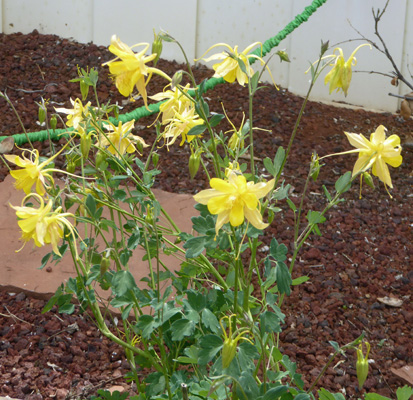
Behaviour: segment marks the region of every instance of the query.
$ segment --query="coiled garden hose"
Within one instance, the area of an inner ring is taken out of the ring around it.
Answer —
[[[313,0],[310,6],[307,6],[302,13],[298,15],[282,30],[275,36],[264,42],[262,47],[256,49],[251,54],[263,57],[275,47],[293,31],[309,18],[318,8],[324,4],[327,0]],[[65,134],[70,133],[74,128],[66,128],[68,129],[45,130],[34,132],[29,132],[27,134],[18,134],[12,135],[16,145],[21,145],[27,142],[27,136],[31,142],[44,141],[49,139],[56,140],[60,139]],[[138,108],[130,112],[118,116],[118,118],[110,118],[111,122],[116,125],[121,120],[123,124],[133,119],[136,121],[141,118],[149,116],[159,112],[159,108],[163,101],[157,103],[148,105],[148,109],[144,106]],[[217,85],[225,82],[223,78],[209,78],[205,85],[205,90],[211,90]],[[0,142],[6,138],[10,136],[0,136]],[[252,58],[249,63],[253,63],[256,59]],[[195,94],[189,92],[190,95]]]

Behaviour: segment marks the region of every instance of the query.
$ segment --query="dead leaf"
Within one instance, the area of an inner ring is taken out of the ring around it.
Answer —
[[[384,296],[386,297],[378,298],[377,299],[378,301],[386,305],[393,307],[401,307],[404,301],[393,297]]]
[[[406,365],[406,366],[397,369],[395,368],[391,368],[391,372],[397,376],[403,379],[409,383],[411,385],[413,385],[413,366]]]
[[[0,144],[0,154],[10,153],[14,146],[14,138],[12,137],[8,137],[1,141]]]

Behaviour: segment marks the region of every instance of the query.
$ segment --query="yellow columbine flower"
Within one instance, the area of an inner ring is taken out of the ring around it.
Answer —
[[[347,61],[345,61],[343,51],[341,48],[336,48],[333,50],[333,55],[325,57],[334,57],[329,63],[329,65],[333,65],[333,67],[329,73],[325,77],[324,83],[326,84],[329,83],[329,94],[331,94],[336,88],[337,92],[341,89],[346,97],[349,88],[352,76],[352,67],[356,65],[357,61],[355,57],[356,52],[363,46],[371,46],[368,44],[362,44],[356,48],[350,56]],[[339,56],[334,54],[338,50]]]
[[[180,90],[176,87],[172,90],[167,90],[163,92],[149,97],[156,101],[160,101],[168,99],[160,105],[159,109],[162,114],[162,124],[166,124],[173,119],[176,113],[182,114],[183,111],[191,105],[191,100],[181,92],[181,90],[185,93],[187,93],[190,87],[188,83],[185,87]]]
[[[108,146],[108,151],[118,157],[122,156],[126,153],[133,153],[137,150],[134,144],[138,144],[142,147],[148,147],[143,138],[131,134],[131,130],[133,129],[135,120],[131,120],[124,124],[120,121],[117,127],[111,123],[105,124],[105,128],[109,131],[104,136],[102,133],[100,144],[103,146]]]
[[[222,60],[221,62],[213,65],[215,72],[214,77],[221,77],[226,81],[231,83],[236,80],[240,85],[244,86],[253,75],[254,72],[249,62],[249,58],[254,58],[261,61],[262,66],[265,64],[264,60],[260,57],[252,54],[248,54],[254,47],[258,45],[262,46],[260,42],[256,42],[246,47],[240,54],[238,51],[238,45],[232,48],[227,44],[223,43],[219,43],[212,46],[204,53],[204,55],[214,48],[220,46],[226,47],[229,51],[215,54],[207,58],[201,58],[206,62],[213,60]],[[242,71],[238,60],[242,61],[245,66],[246,73]],[[270,69],[266,65],[266,68],[274,82]]]
[[[60,112],[63,113],[68,114],[66,125],[69,127],[73,127],[76,131],[81,127],[81,123],[89,116],[89,108],[91,104],[90,100],[87,104],[83,105],[81,100],[77,97],[74,102],[71,98],[70,100],[74,109],[59,108],[55,108],[56,112]]]
[[[40,164],[38,150],[24,150],[22,153],[22,157],[15,155],[3,155],[10,162],[22,168],[23,169],[13,170],[10,173],[12,177],[16,179],[16,181],[14,185],[17,190],[22,190],[27,194],[31,193],[32,186],[36,183],[36,192],[40,195],[44,195],[47,189],[51,188],[48,183],[54,184],[53,176],[49,173],[60,170],[52,168],[44,168],[48,165],[62,152],[65,147],[65,145],[61,150],[52,157],[41,163]],[[26,155],[26,152],[29,153],[29,159]]]
[[[350,133],[346,132],[345,133],[351,145],[358,149],[346,152],[340,154],[355,152],[359,152],[359,157],[354,166],[352,174],[353,176],[357,174],[368,170],[372,167],[372,173],[376,176],[386,185],[392,188],[392,183],[387,163],[393,167],[399,167],[402,162],[400,140],[399,136],[393,134],[386,139],[386,128],[381,124],[370,136],[370,141],[361,134]]]
[[[167,147],[173,144],[180,135],[182,138],[180,145],[182,146],[185,142],[185,141],[190,142],[196,137],[192,135],[187,137],[187,133],[193,128],[198,125],[203,124],[203,120],[195,113],[195,107],[187,108],[180,113],[176,112],[173,118],[166,122],[169,122],[164,131],[162,135],[166,143]]]
[[[204,190],[195,195],[193,199],[202,204],[207,205],[210,213],[218,215],[216,223],[216,235],[223,225],[228,222],[233,226],[238,226],[242,224],[245,217],[256,229],[264,229],[270,225],[263,222],[259,208],[260,204],[259,200],[268,194],[273,188],[275,183],[275,179],[265,182],[256,183],[251,182],[247,182],[245,177],[236,170],[228,170],[227,180],[216,178],[211,178],[210,183],[211,189]]]
[[[102,65],[109,65],[109,70],[115,80],[117,88],[122,95],[126,97],[130,96],[133,91],[135,86],[142,97],[144,101],[145,106],[147,106],[147,96],[146,87],[153,73],[160,75],[170,81],[171,80],[165,73],[158,69],[153,67],[147,67],[147,63],[156,59],[157,54],[155,53],[145,57],[145,53],[148,49],[150,45],[147,43],[140,43],[130,47],[125,44],[114,34],[111,39],[111,44],[108,50],[118,57]],[[137,46],[144,46],[143,50],[138,53],[133,53],[132,48]],[[146,82],[144,77],[147,77]]]
[[[51,244],[54,252],[59,255],[58,244],[63,235],[65,226],[68,228],[72,235],[74,235],[73,225],[66,218],[74,215],[70,213],[62,213],[60,207],[53,211],[52,209],[53,203],[51,198],[45,206],[42,196],[32,193],[25,197],[22,202],[22,206],[14,206],[10,205],[16,212],[16,214],[19,219],[18,224],[22,232],[22,239],[26,242],[32,239],[37,247],[41,247],[47,244]],[[23,206],[24,203],[28,197],[36,197],[40,203],[39,208]]]

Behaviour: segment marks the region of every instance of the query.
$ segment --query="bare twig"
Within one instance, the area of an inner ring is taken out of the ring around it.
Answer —
[[[8,315],[1,313],[0,312],[0,316],[6,317],[8,318],[12,318],[21,322],[29,324],[33,326],[34,326],[34,324],[24,320],[11,313],[8,309],[6,305],[4,305],[5,308],[9,314],[10,315]]]

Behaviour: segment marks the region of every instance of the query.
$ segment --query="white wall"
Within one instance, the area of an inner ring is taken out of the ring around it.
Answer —
[[[113,1],[103,0],[0,0],[0,30],[6,34],[16,32],[29,33],[35,28],[41,33],[56,34],[63,37],[71,37],[80,42],[94,42],[100,45],[109,45],[111,35],[116,33],[125,43],[131,45],[141,42],[152,42],[153,30],[164,29],[181,42],[190,59],[198,58],[213,44],[223,42],[233,46],[237,44],[241,50],[255,41],[263,42],[277,33],[309,4],[310,0],[118,0],[115,7]],[[310,63],[317,59],[321,40],[329,40],[331,45],[349,39],[360,38],[348,21],[365,36],[375,41],[372,7],[383,8],[387,0],[329,0],[280,44],[278,49],[286,49],[290,56],[292,63],[280,63],[277,55],[268,63],[277,83],[296,94],[304,95],[308,87],[309,76],[304,74]],[[388,92],[403,94],[410,91],[403,86],[396,88],[390,85],[390,80],[382,76],[355,72],[347,98],[341,93],[328,96],[328,88],[323,84],[324,73],[313,91],[312,99],[323,101],[338,101],[363,106],[368,109],[397,110],[398,100],[388,96]],[[398,66],[402,66],[402,71],[408,76],[407,63],[411,63],[413,55],[413,0],[392,0],[380,24],[380,30]],[[354,70],[378,71],[389,73],[393,70],[387,59],[376,50],[363,47],[356,56],[358,62]],[[183,57],[175,44],[165,43],[162,58],[183,62]],[[347,58],[360,41],[340,44]],[[215,48],[210,54],[221,51]]]

